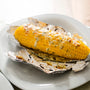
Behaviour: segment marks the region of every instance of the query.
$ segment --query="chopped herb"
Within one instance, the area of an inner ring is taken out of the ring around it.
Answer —
[[[49,48],[46,48],[46,51],[49,51]]]
[[[56,45],[55,46],[56,48]]]
[[[59,41],[60,44],[62,42],[62,38],[61,41],[59,38],[58,42]]]
[[[67,48],[66,52],[70,51],[68,50]]]
[[[65,46],[61,46],[60,49],[63,49],[64,47]]]
[[[54,52],[51,53],[54,54]]]
[[[58,45],[55,45],[56,48]]]
[[[37,37],[35,37],[36,41],[39,41],[39,38]]]

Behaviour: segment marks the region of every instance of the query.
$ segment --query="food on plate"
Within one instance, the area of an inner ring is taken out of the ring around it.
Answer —
[[[64,63],[60,62],[56,62],[48,60],[44,60],[44,58],[42,58],[34,54],[35,53],[35,51],[30,49],[22,48],[22,49],[16,52],[11,52],[11,50],[8,54],[11,59],[18,62],[22,62],[33,65],[35,67],[39,69],[48,74],[54,73],[52,74],[59,73],[64,73],[64,72],[72,69],[75,73],[76,72],[83,70],[89,63],[89,62],[82,61],[72,62],[73,63],[67,62],[69,63],[65,62]],[[32,53],[33,51],[34,53]]]
[[[14,51],[9,51],[8,54],[11,59],[15,61],[27,63],[32,65],[48,74],[53,73],[62,73],[68,70],[72,70],[71,69],[75,72],[83,70],[88,64],[90,62],[86,62],[85,60],[88,56],[90,51],[89,47],[85,44],[84,43],[82,37],[77,34],[70,35],[72,34],[70,32],[66,32],[62,27],[48,24],[45,23],[32,18],[29,18],[29,22],[30,23],[19,26],[11,26],[8,32],[15,37],[14,38],[13,40],[12,37],[10,41],[15,41],[19,42],[20,45],[18,46],[17,44],[18,50]],[[12,42],[10,43],[14,43],[16,42]]]
[[[68,35],[68,32],[65,32],[65,30],[59,27],[55,26],[55,30],[53,29],[53,25],[47,25],[47,27],[45,23],[44,26],[41,27],[33,25],[34,24],[25,24],[27,25],[22,25],[18,27],[15,31],[14,35],[16,40],[22,45],[26,47],[31,48],[38,50],[39,50],[46,53],[55,55],[60,56],[66,58],[73,59],[71,60],[75,59],[79,60],[86,59],[89,54],[90,50],[88,46],[84,44],[81,38],[79,39],[78,37],[80,36],[76,37],[78,35],[72,35],[74,36]]]

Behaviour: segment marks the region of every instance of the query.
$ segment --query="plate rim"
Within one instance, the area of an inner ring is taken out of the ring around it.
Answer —
[[[0,72],[0,76],[3,78],[4,82],[5,82],[9,85],[6,86],[10,87],[10,90],[14,90],[13,86],[11,84],[7,78],[5,77],[7,76],[2,75],[4,74]]]

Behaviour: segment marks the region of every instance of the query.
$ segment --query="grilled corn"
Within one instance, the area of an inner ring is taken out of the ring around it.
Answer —
[[[82,40],[80,40],[73,38],[67,34],[64,30],[62,30],[59,32],[56,31],[58,30],[53,31],[52,29],[45,28],[46,24],[42,24],[45,26],[41,27],[38,27],[31,24],[31,25],[24,26],[24,25],[21,26],[17,28],[14,34],[16,40],[18,40],[20,44],[26,47],[36,49],[42,51],[46,53],[55,55],[60,56],[66,58],[72,59],[76,59],[79,60],[84,59],[89,55],[89,51],[90,51],[89,47],[84,44]]]

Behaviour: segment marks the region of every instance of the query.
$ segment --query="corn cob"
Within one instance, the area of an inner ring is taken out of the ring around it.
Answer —
[[[61,62],[76,62],[73,60],[64,58],[59,56],[54,56],[56,55],[49,54],[36,50],[30,49],[26,49],[27,51],[30,55],[34,55],[40,58],[44,61],[48,61]]]
[[[26,47],[36,49],[42,51],[46,53],[55,55],[60,56],[66,58],[72,59],[76,59],[79,60],[84,59],[88,56],[90,49],[84,44],[82,40],[79,40],[71,37],[65,32],[63,31],[65,30],[62,30],[59,32],[52,31],[51,29],[46,29],[45,27],[45,23],[43,27],[45,28],[38,27],[40,28],[38,28],[36,27],[31,24],[32,25],[25,26],[23,25],[17,28],[14,34],[14,35],[16,39],[17,40],[18,40],[20,44]]]

